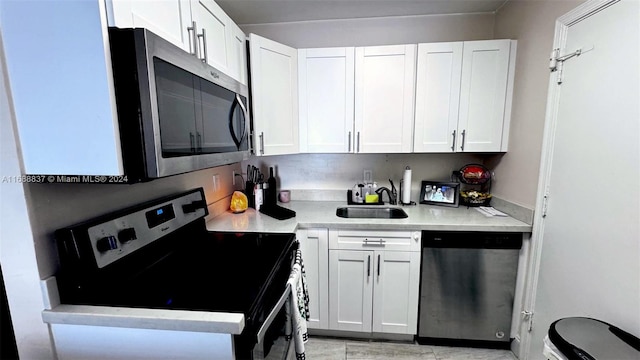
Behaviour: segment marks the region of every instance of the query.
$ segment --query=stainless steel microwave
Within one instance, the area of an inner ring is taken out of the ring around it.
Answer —
[[[131,181],[143,181],[246,160],[250,154],[249,139],[248,87],[244,85],[192,55],[145,29],[127,29],[109,28],[109,35],[120,136],[125,173]]]

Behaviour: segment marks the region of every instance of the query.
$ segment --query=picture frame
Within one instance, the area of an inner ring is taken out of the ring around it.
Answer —
[[[422,181],[420,197],[420,204],[424,204],[444,206],[455,207],[459,207],[459,196],[460,184],[456,182]]]

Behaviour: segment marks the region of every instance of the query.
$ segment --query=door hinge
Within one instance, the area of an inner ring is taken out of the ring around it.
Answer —
[[[550,60],[549,67],[551,72],[557,72],[557,78],[556,80],[558,84],[562,84],[563,65],[564,61],[574,57],[577,57],[581,55],[594,49],[594,46],[591,46],[591,48],[584,50],[580,48],[573,52],[560,56],[560,48],[553,49],[550,55]]]
[[[528,322],[527,332],[531,332],[533,327],[533,312],[525,310],[521,312],[523,320]]]
[[[543,198],[542,212],[542,216],[544,219],[547,215],[548,203],[549,197],[549,193],[545,194]]]

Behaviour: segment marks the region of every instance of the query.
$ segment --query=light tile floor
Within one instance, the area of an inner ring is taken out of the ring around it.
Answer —
[[[307,360],[384,360],[391,359],[408,360],[518,360],[510,350],[502,350],[471,348],[434,346],[392,342],[346,340],[317,337],[310,337],[305,347]]]

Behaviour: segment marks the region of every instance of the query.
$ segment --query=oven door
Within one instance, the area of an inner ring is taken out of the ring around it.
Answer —
[[[289,302],[292,295],[291,288],[288,284],[286,289],[263,323],[257,334],[257,342],[252,352],[252,356],[253,360],[276,360],[295,359],[295,352],[292,338],[286,336],[286,315],[285,311],[287,302]]]

